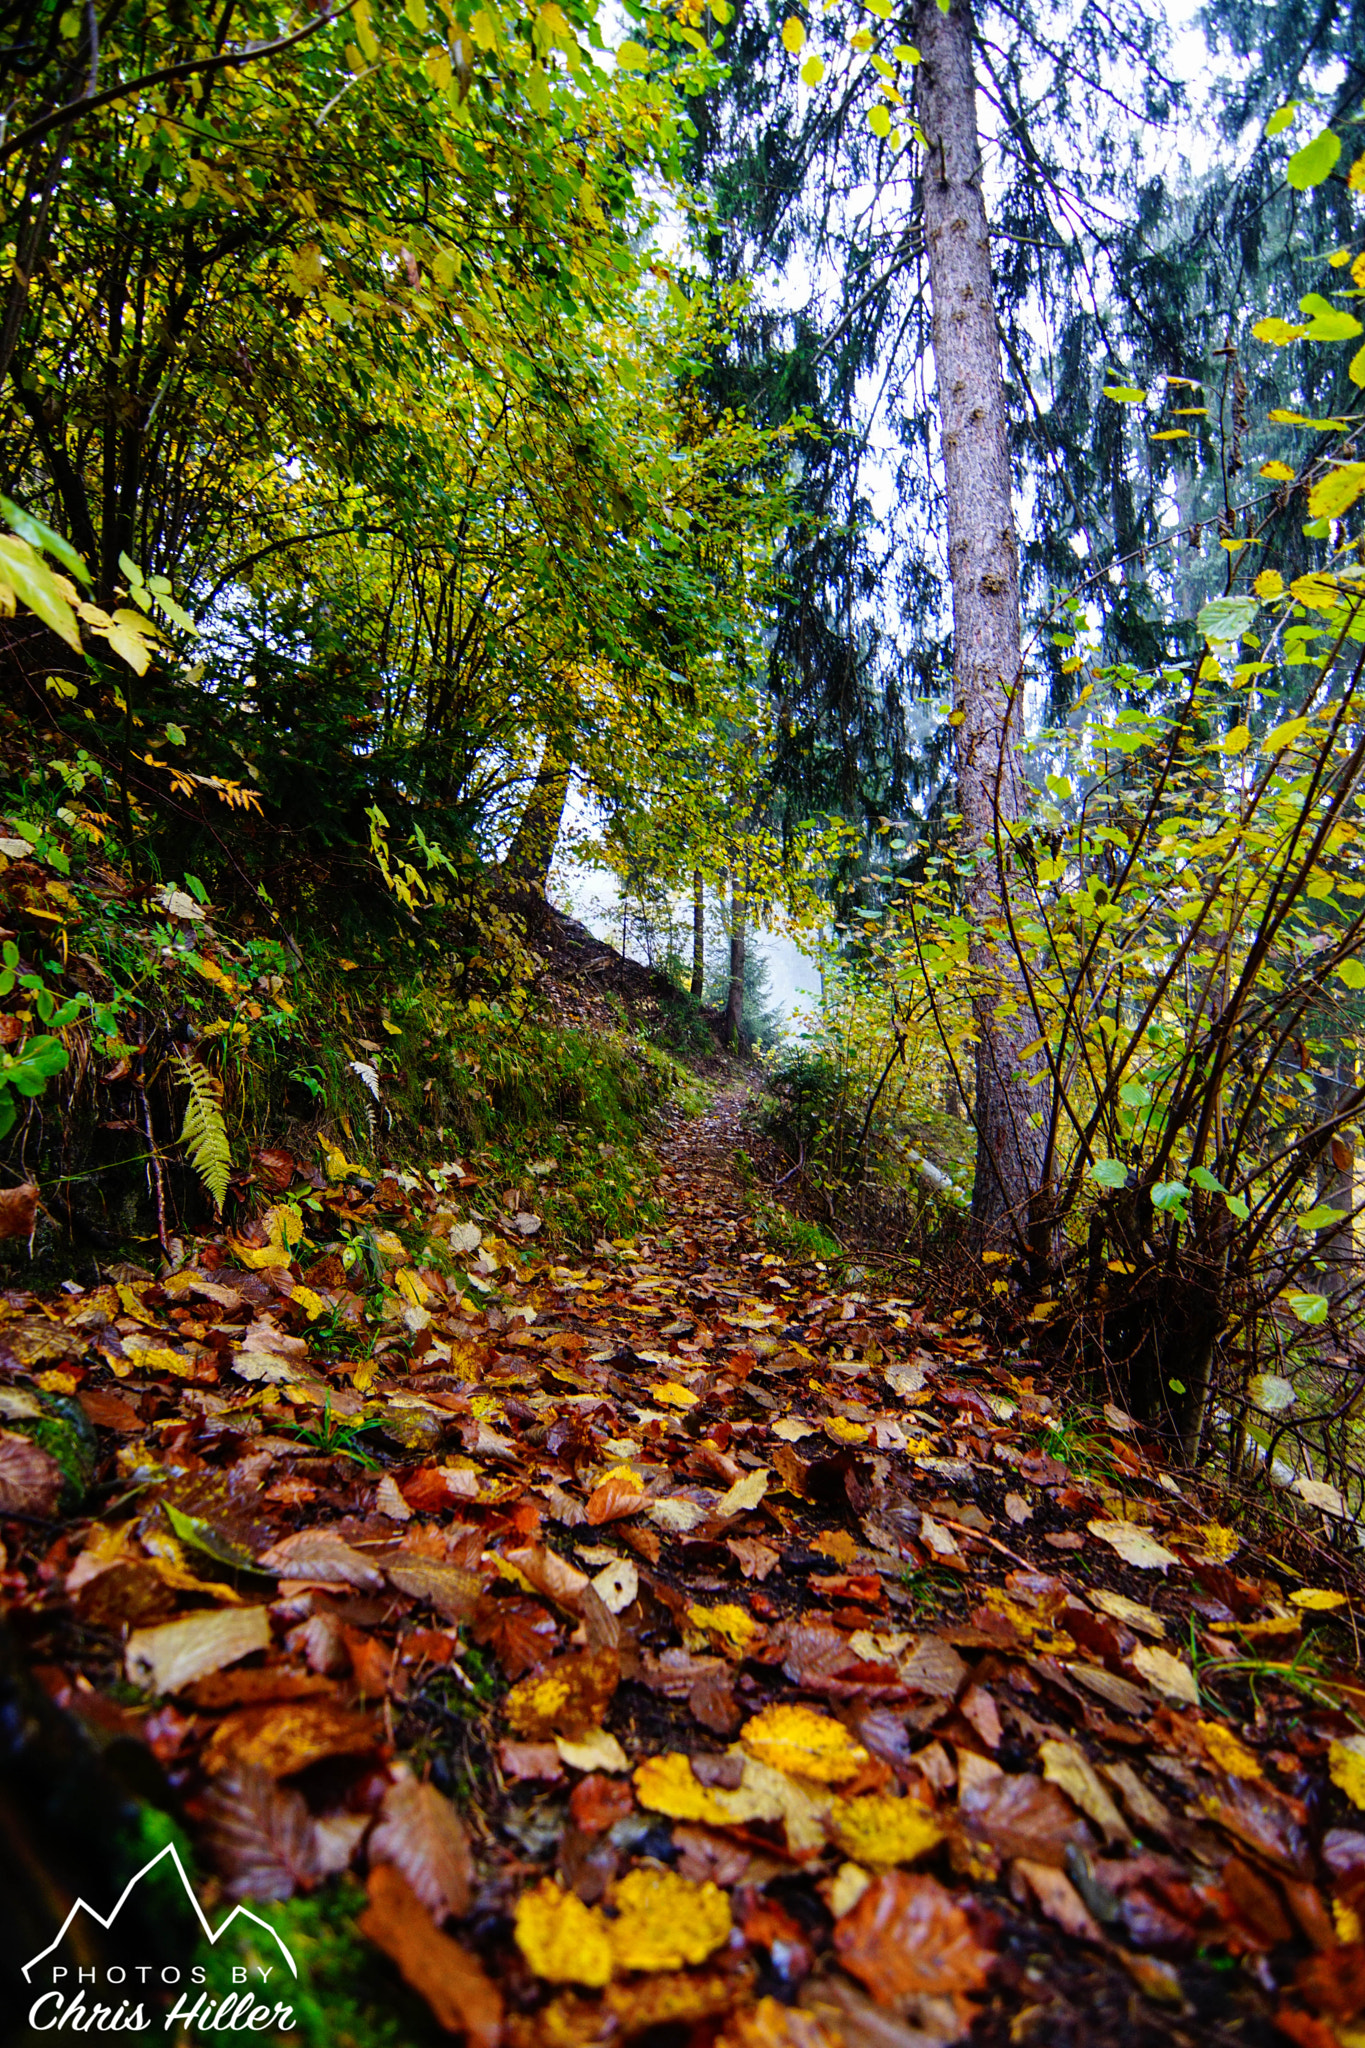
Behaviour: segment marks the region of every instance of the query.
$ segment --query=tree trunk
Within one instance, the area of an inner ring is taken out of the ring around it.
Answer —
[[[1326,1294],[1336,1310],[1355,1280],[1354,1223],[1348,1220],[1324,1227],[1315,1233],[1315,1251],[1324,1271],[1313,1275],[1308,1284]],[[1344,1130],[1332,1136],[1319,1159],[1315,1204],[1346,1212],[1349,1220],[1354,1203],[1354,1147],[1348,1134]],[[1333,1073],[1314,1073],[1315,1106],[1318,1123],[1326,1123],[1339,1114],[1351,1089],[1350,1064],[1342,1054]]]
[[[704,981],[704,885],[702,871],[696,870],[693,877],[693,945],[690,984],[690,994],[699,1004],[703,996]]]
[[[743,883],[736,872],[732,877],[729,979],[723,1025],[723,1041],[734,1052],[741,1050],[748,900],[748,870],[746,861]]]
[[[996,856],[996,817],[1005,827],[1026,809],[1027,791],[1007,710],[1021,671],[1018,552],[1012,514],[1010,462],[988,232],[983,204],[972,56],[972,20],[966,0],[954,0],[945,15],[934,0],[916,0],[914,37],[924,60],[918,70],[918,112],[926,143],[923,196],[947,510],[949,567],[953,594],[958,793],[966,853],[976,864],[966,891],[975,984],[977,1146],[972,1215],[975,1246],[1030,1246],[1035,1266],[1046,1263],[1051,1233],[1043,1185],[1046,1087],[1029,1087],[1019,1051],[1037,1036],[1003,915],[1003,892],[1009,877],[1007,837],[1003,865]]]
[[[504,878],[513,888],[544,894],[566,804],[572,764],[547,737],[535,781],[504,863]]]

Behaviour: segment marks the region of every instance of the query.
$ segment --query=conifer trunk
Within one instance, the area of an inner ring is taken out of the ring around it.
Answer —
[[[690,988],[691,995],[699,1004],[702,998],[704,985],[704,885],[702,872],[696,869],[693,876],[693,943]]]
[[[977,865],[966,890],[975,980],[977,1145],[972,1217],[976,1248],[1025,1242],[1045,1261],[1049,1235],[1043,1180],[1046,1086],[1027,1087],[1019,1050],[1037,1037],[1003,916],[1002,875],[996,853],[996,814],[1005,825],[1021,816],[1028,797],[1007,705],[1021,671],[1018,550],[1012,512],[1010,459],[988,232],[983,200],[972,54],[972,22],[967,0],[953,0],[946,15],[933,0],[916,0],[914,38],[920,50],[917,111],[927,144],[922,193],[947,509],[949,565],[953,597],[958,791],[966,853]]]

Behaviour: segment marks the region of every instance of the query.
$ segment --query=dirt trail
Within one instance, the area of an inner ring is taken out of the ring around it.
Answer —
[[[1365,1748],[1357,1752],[1339,1589],[1244,1549],[1122,1414],[1063,1424],[1055,1396],[963,1323],[938,1327],[914,1301],[783,1260],[756,1236],[736,1165],[746,1090],[731,1085],[700,1118],[674,1118],[661,1148],[662,1230],[579,1255],[519,1243],[525,1211],[493,1215],[488,1192],[417,1178],[329,1182],[275,1153],[276,1204],[250,1233],[198,1245],[180,1272],[0,1305],[0,1507],[8,1636],[89,1753],[115,1743],[186,1830],[218,1918],[232,1899],[270,1900],[286,1934],[311,1895],[366,1942],[341,1971],[358,2048],[396,2011],[408,2043],[462,2030],[477,2048],[576,2048],[623,2039],[740,2048],[926,2048],[935,2043],[1359,2042],[1365,1971],[1357,1909],[1365,1897]],[[7,1762],[16,1836],[42,1841],[55,1737],[38,1712]],[[117,1859],[73,1830],[51,1852],[56,1890],[113,1884]]]

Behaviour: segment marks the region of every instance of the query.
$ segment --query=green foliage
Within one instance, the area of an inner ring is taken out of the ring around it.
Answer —
[[[197,1173],[220,1211],[226,1196],[231,1167],[230,1143],[222,1110],[211,1077],[198,1061],[186,1056],[176,1056],[174,1062],[177,1077],[189,1092],[179,1139]]]

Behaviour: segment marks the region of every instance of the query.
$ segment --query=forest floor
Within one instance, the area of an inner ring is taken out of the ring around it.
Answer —
[[[1365,1766],[1350,1579],[1332,1552],[1289,1524],[1276,1556],[1253,1550],[1124,1413],[1065,1402],[1024,1356],[1002,1356],[967,1310],[936,1322],[916,1298],[778,1255],[754,1229],[742,1161],[747,1083],[722,1080],[703,1115],[670,1113],[658,1156],[664,1228],[578,1256],[539,1247],[533,1191],[479,1187],[461,1161],[369,1182],[332,1149],[319,1167],[281,1150],[257,1155],[271,1204],[245,1231],[198,1241],[160,1278],[129,1266],[48,1297],[0,1296],[0,1523],[5,1543],[9,1952],[19,2013],[73,1960],[109,1967],[119,1940],[80,1919],[24,1987],[16,1968],[51,1939],[77,1889],[103,1912],[150,1842],[185,1844],[212,1924],[245,1899],[250,1966],[287,1949],[292,2018],[257,2021],[280,2040],[411,2044],[462,2030],[474,2048],[580,2048],[610,2040],[774,2048],[925,2048],[932,2044],[1364,2042]],[[93,1838],[104,1798],[125,1821],[134,1784],[145,1824],[123,1848]],[[184,2037],[242,1998],[205,1948],[209,2000]],[[174,1920],[142,1929],[165,1955]]]

